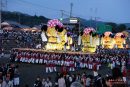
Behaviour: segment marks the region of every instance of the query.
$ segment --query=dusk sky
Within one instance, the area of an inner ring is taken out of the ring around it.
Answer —
[[[60,18],[61,16],[61,11],[59,10],[63,10],[67,11],[64,13],[67,14],[62,17],[64,18],[69,17],[70,8],[70,4],[71,2],[73,3],[73,7],[72,16],[75,16],[80,17],[86,19],[90,19],[92,17],[98,17],[98,20],[103,21],[121,23],[130,23],[130,0],[6,0],[8,1],[7,5],[7,9],[5,10],[12,11],[18,11],[24,13],[26,13],[32,15],[41,15],[50,18]]]

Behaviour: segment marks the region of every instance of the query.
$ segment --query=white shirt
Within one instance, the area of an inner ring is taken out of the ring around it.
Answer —
[[[42,31],[41,36],[43,42],[47,41],[47,38],[44,31],[43,33]]]
[[[3,81],[1,87],[13,87],[13,82],[9,81],[7,84],[6,81]]]
[[[81,36],[79,34],[78,41],[78,45],[81,45]]]
[[[65,80],[64,78],[60,78],[59,80],[58,78],[58,87],[66,87]]]
[[[52,83],[49,81],[50,82],[45,82],[44,86],[45,84],[45,87],[52,87]]]

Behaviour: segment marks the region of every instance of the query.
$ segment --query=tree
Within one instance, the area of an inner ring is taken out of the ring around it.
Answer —
[[[130,27],[127,29],[130,30]]]
[[[120,32],[125,31],[127,29],[125,24],[122,24],[118,25],[117,29],[119,33]]]
[[[43,16],[39,16],[35,15],[33,16],[26,14],[25,14],[18,12],[12,12],[6,11],[2,11],[2,21],[8,20],[11,21],[20,22],[20,24],[25,25],[29,25],[27,26],[33,27],[34,25],[38,25],[42,23],[47,23],[47,22],[49,19]]]
[[[117,33],[116,28],[117,30],[117,24],[112,22],[107,22],[106,25],[108,25],[112,26],[112,31],[113,33]]]

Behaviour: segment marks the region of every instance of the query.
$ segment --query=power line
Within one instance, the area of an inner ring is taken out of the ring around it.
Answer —
[[[56,9],[52,8],[50,8],[36,4],[22,0],[19,0],[21,4],[22,3],[33,6],[35,6],[37,9],[38,7],[39,12],[40,10],[39,9],[48,9],[52,11],[56,11],[56,13],[59,12],[60,14],[61,10]],[[63,12],[63,16],[66,11],[64,10],[63,10],[64,14]],[[28,7],[29,7],[29,6],[28,5]]]
[[[31,5],[36,7],[40,7],[41,9],[49,9],[49,10],[61,12],[61,10],[59,9],[51,8],[38,4],[37,4],[23,0],[19,0],[19,1],[23,1],[22,2],[27,4],[27,3]],[[71,13],[69,11],[63,10],[65,12],[63,13],[70,14],[72,15],[72,10]],[[79,14],[75,13],[73,13],[73,15],[79,15]],[[72,9],[73,5],[72,3],[71,3],[72,8],[71,6]],[[84,16],[82,15],[80,14],[81,15],[79,16]],[[42,7],[43,8],[41,8],[41,7]],[[67,14],[67,16],[68,16],[68,15]]]
[[[43,11],[40,10],[40,9],[44,9],[37,6],[35,6],[36,7],[35,10],[34,9],[33,10],[31,6],[34,6],[35,5],[29,4],[24,2],[21,2],[20,0],[17,1],[17,2],[14,3],[18,3],[18,4],[16,4],[18,7],[22,7],[22,8],[25,7],[25,5],[28,5],[28,7],[26,7],[34,11],[33,12],[35,12],[36,13],[37,10],[37,11],[42,13]],[[51,12],[49,11],[48,13]],[[23,4],[21,5],[21,4]],[[19,4],[20,4],[20,5]]]
[[[23,0],[18,0],[16,1],[21,2],[28,5],[34,6],[35,6],[37,10],[41,12],[42,11],[38,9],[47,9],[53,11],[55,11],[61,13],[61,10],[59,9],[52,8],[48,7],[38,4],[30,2]],[[63,10],[63,16],[65,16],[69,17],[70,15],[69,14],[71,13],[65,10]],[[74,16],[77,17],[75,16],[86,18],[85,16],[80,14],[74,13],[73,12],[73,16]],[[70,5],[73,7],[73,4]],[[29,6],[27,7],[31,8]],[[72,16],[72,11],[71,14]]]
[[[37,6],[41,8],[41,7],[45,9],[48,9],[54,11],[61,11],[58,9],[51,8],[38,4],[37,4],[23,0],[18,0],[25,3],[27,3],[33,6]]]

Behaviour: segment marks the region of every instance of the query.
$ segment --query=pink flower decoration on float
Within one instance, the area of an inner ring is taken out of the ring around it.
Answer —
[[[57,19],[52,19],[54,20],[49,20],[47,24],[48,27],[55,27],[57,24],[59,27],[63,27],[63,24]]]
[[[113,33],[111,32],[107,31],[109,32],[105,32],[104,35],[106,36],[108,36]]]
[[[89,27],[84,29],[84,33],[87,35],[88,34],[91,32],[96,32],[94,28]]]
[[[114,36],[120,37],[125,34],[121,33],[116,33],[116,35]]]

